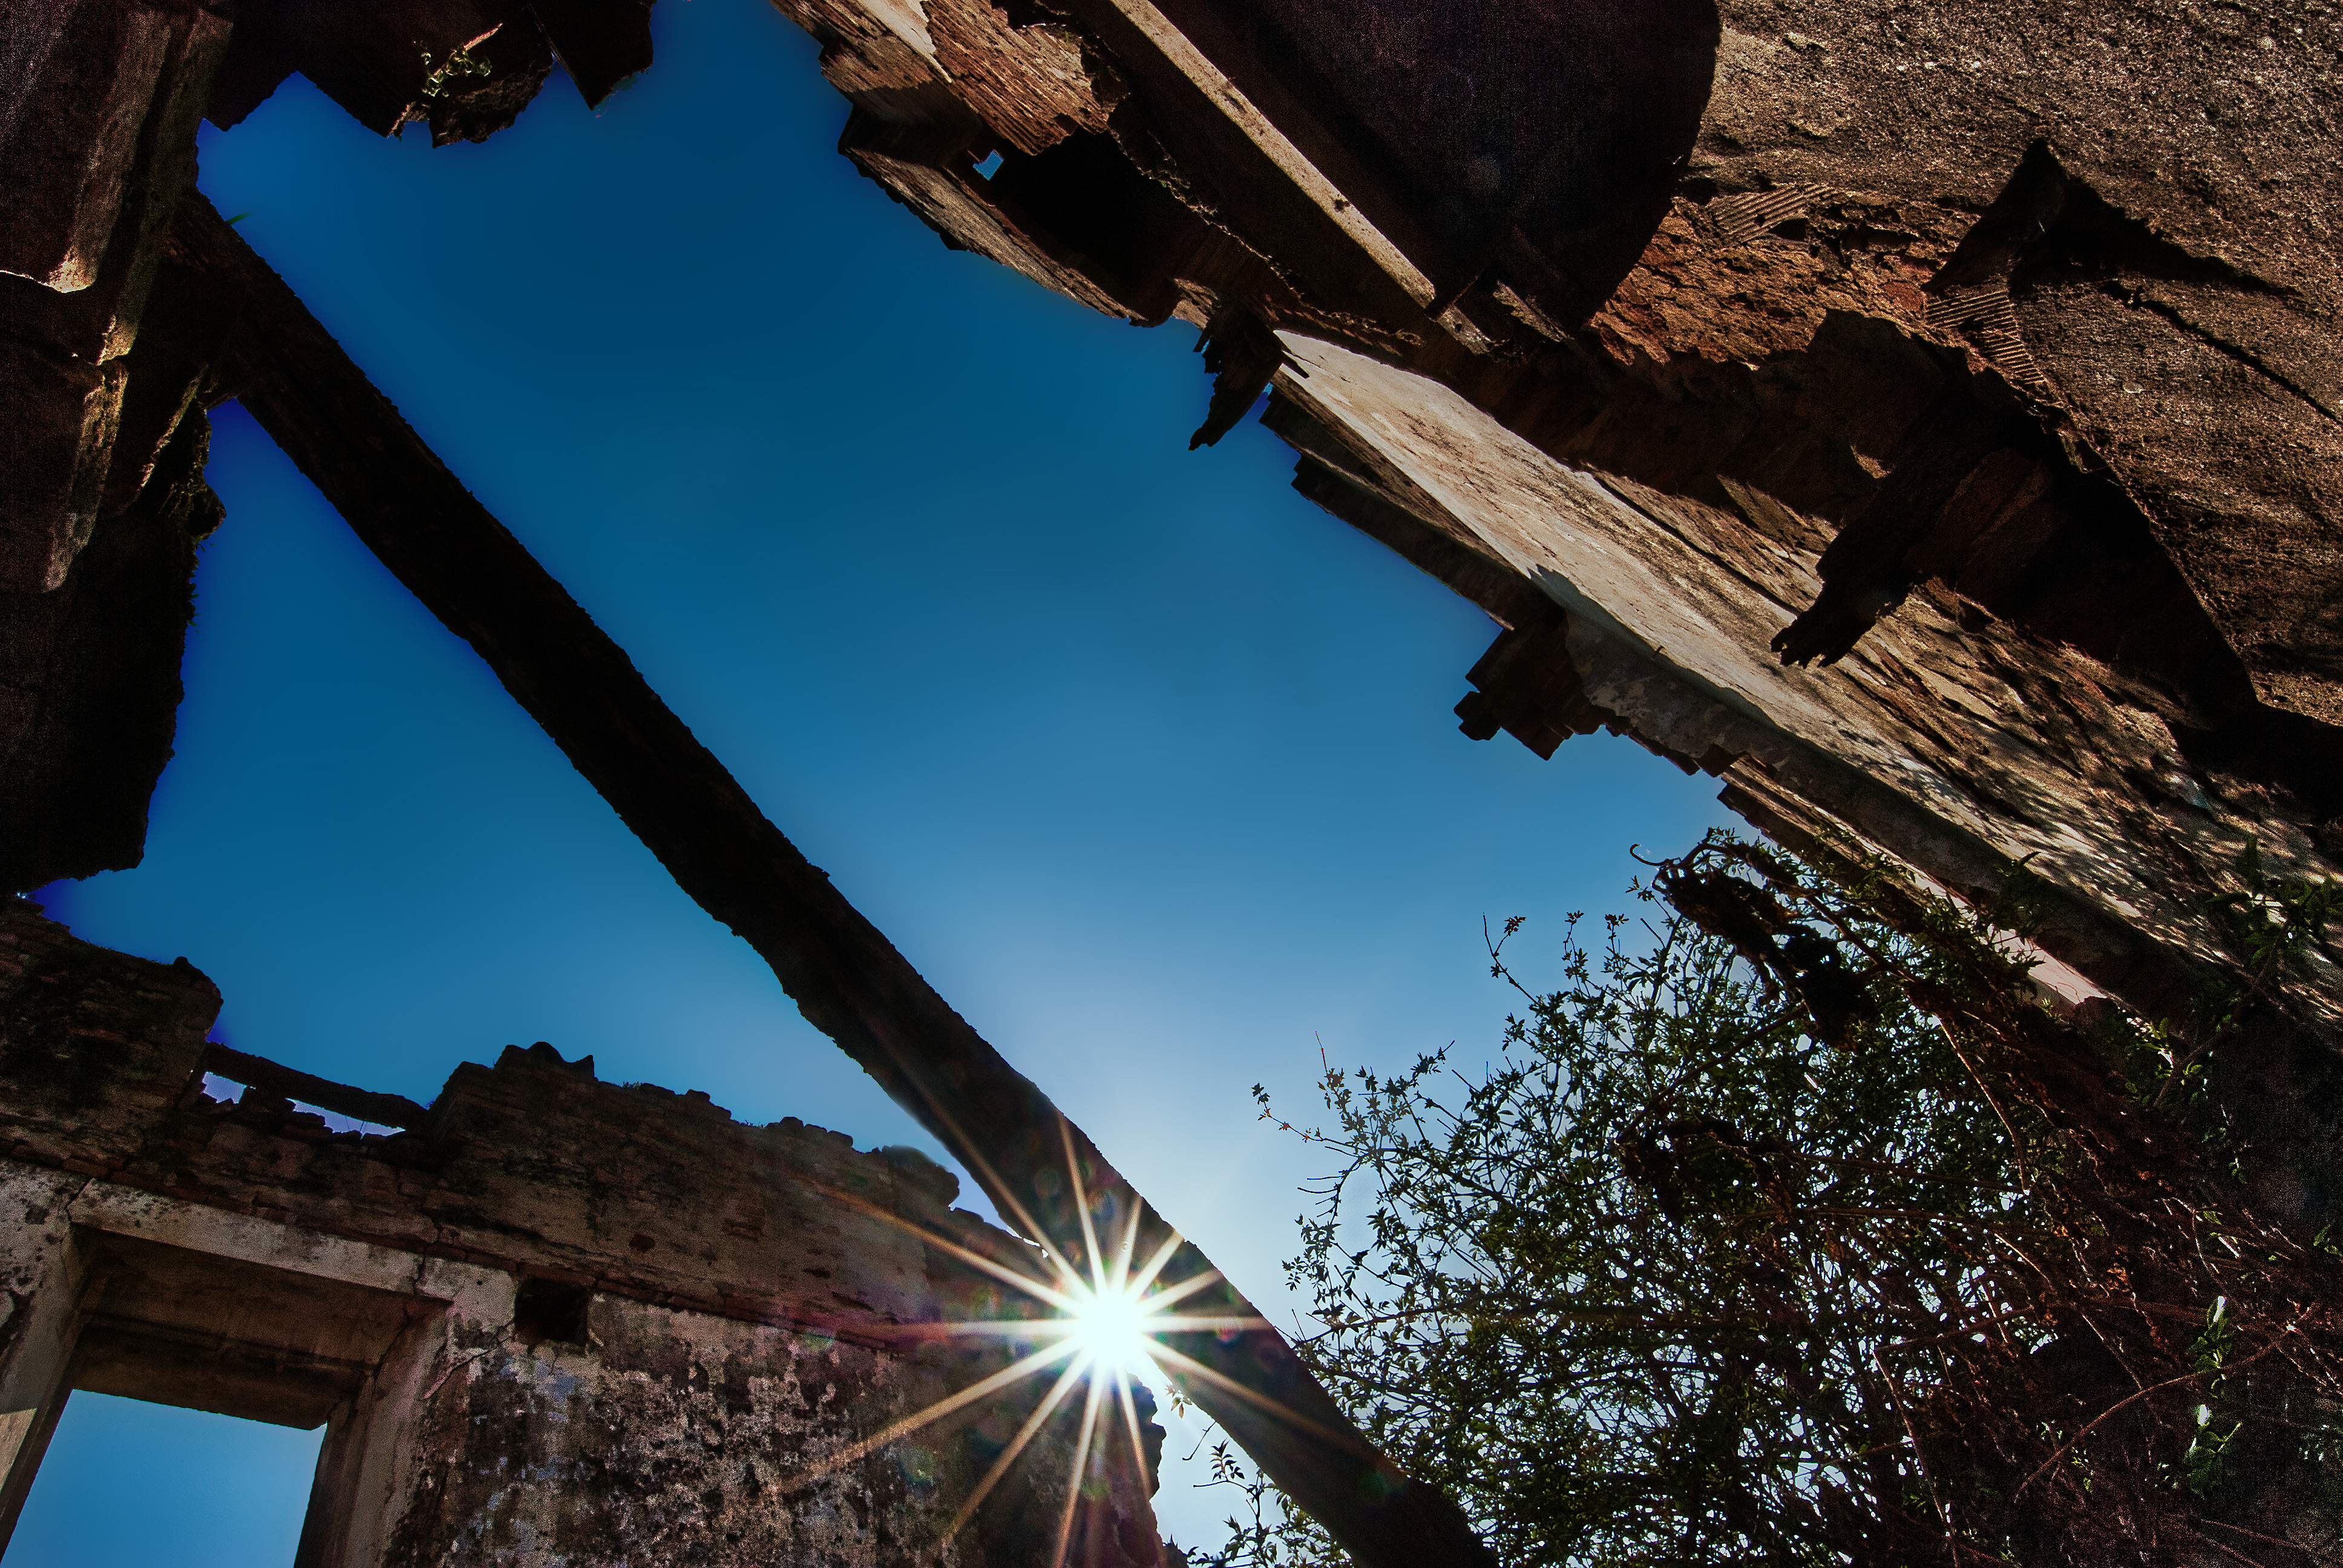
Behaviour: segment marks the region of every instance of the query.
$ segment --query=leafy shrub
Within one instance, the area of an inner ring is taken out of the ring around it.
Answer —
[[[2343,1477],[2343,1276],[2325,1236],[2305,1243],[2257,1219],[2176,1095],[2264,976],[2323,931],[2334,893],[2249,884],[2228,912],[2258,940],[2243,980],[2220,990],[2182,1046],[2104,1003],[2062,1017],[2030,981],[2027,949],[1996,927],[2024,923],[2026,877],[1981,920],[1864,867],[1832,875],[1717,834],[1634,890],[1654,918],[1609,917],[1599,950],[1565,932],[1558,990],[1530,991],[1503,956],[1519,920],[1489,942],[1492,972],[1521,996],[1497,1061],[1473,1075],[1435,1052],[1396,1077],[1329,1070],[1322,1085],[1332,1126],[1312,1132],[1336,1159],[1289,1275],[1311,1292],[1322,1331],[1301,1347],[1326,1382],[1404,1467],[1455,1495],[1509,1565],[2241,1562],[2282,1565],[2335,1560]],[[1222,1450],[1220,1477],[1247,1499],[1218,1562],[1311,1565],[1342,1561],[1324,1533]]]

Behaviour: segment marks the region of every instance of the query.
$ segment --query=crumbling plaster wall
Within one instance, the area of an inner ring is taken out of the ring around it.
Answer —
[[[2331,179],[2343,23],[2325,3],[2148,2],[2050,6],[1729,4],[1712,102],[1690,172],[1735,189],[1811,186],[1988,216],[1935,283],[1935,311],[1999,287],[2014,303],[2018,355],[2040,367],[2042,395],[2141,500],[2152,526],[2247,668],[2265,703],[2336,723],[2343,713],[2343,574],[2334,498],[2343,449],[2336,328],[2343,286],[2333,247],[2338,197]],[[2045,143],[2065,177],[2014,189],[2029,146]],[[2026,210],[1993,210],[2013,194]]]
[[[2220,957],[2192,894],[2220,886],[2250,837],[2285,874],[2328,875],[2331,864],[2288,797],[2243,779],[2220,779],[2217,803],[2190,775],[2162,718],[2087,656],[2031,638],[1933,585],[1909,595],[1847,658],[1825,669],[1781,664],[1765,648],[1817,587],[1813,538],[1761,533],[1738,513],[1557,461],[1446,388],[1337,346],[1290,336],[1271,420],[1305,447],[1304,465],[1327,477],[1312,492],[1510,621],[1475,676],[1485,689],[1459,709],[1547,752],[1569,735],[1608,727],[1725,782],[1725,801],[1792,846],[1831,851],[1876,847],[1983,903],[2021,860],[2049,883],[2037,939],[2064,962],[2068,1001],[2102,988],[2157,1011],[2185,1012],[2192,972]],[[2340,1147],[2327,1096],[2334,1077],[2323,1046],[2280,1031],[2240,1044],[2228,1085],[2241,1138],[2258,1150],[2256,1180],[2274,1213],[2325,1212]],[[2343,977],[2316,951],[2298,997],[2312,1018],[2332,1022]],[[1493,556],[1541,591],[1526,598],[1476,568]]]
[[[1576,668],[1577,731],[1620,724],[1663,752],[1767,798],[1785,790],[1965,889],[1988,890],[2001,867],[2023,858],[2062,887],[2084,892],[2060,937],[2107,982],[2153,997],[2172,980],[2133,932],[2142,927],[2185,953],[2207,937],[2186,890],[2211,885],[2252,835],[2279,867],[2320,875],[2328,863],[2283,798],[2232,779],[2221,812],[2191,781],[2168,729],[2152,707],[2126,703],[2121,685],[2087,656],[2030,639],[1941,589],[1910,596],[1845,659],[1825,669],[1782,664],[1766,648],[1817,589],[1815,535],[1768,537],[1736,512],[1555,460],[1445,387],[1317,339],[1290,336],[1277,395],[1332,437],[1344,479],[1509,565],[1567,614],[1568,637],[1549,657]],[[1547,715],[1535,702],[1517,719],[1524,729]]]
[[[1711,98],[1673,206],[1644,256],[1587,326],[1604,351],[1597,407],[1518,413],[1526,433],[1553,450],[1716,501],[1711,473],[1741,477],[1854,535],[1823,563],[1833,629],[1801,645],[1802,655],[1839,651],[1862,623],[1920,577],[1936,576],[2034,629],[2151,672],[2180,699],[2217,709],[2245,699],[2332,724],[2337,720],[2338,471],[2336,195],[2318,172],[2334,158],[2338,23],[2325,5],[1923,5],[1880,0],[1865,5],[1725,5]],[[1966,516],[1956,493],[1994,447],[1957,450],[1995,389],[1962,386],[1964,370],[2006,383],[2025,419],[2048,435],[2029,505],[2104,475],[2122,494],[2066,500],[2059,520],[2005,501],[1998,517]],[[2122,578],[2095,608],[2089,583],[2046,584],[2056,544],[2077,549],[2097,549],[2085,570]],[[1851,377],[1835,345],[1849,317],[1877,323]],[[2152,582],[2137,528],[2177,571],[2185,593]],[[1924,485],[1897,487],[1893,475],[1931,457],[1957,465]]]
[[[337,1562],[395,1564],[554,1561],[580,1564],[714,1561],[892,1564],[936,1551],[950,1510],[975,1483],[989,1456],[962,1432],[914,1433],[865,1462],[805,1483],[800,1475],[826,1452],[977,1380],[976,1357],[896,1354],[813,1330],[787,1329],[597,1293],[584,1322],[585,1342],[527,1342],[507,1319],[453,1322],[329,1438],[328,1469],[347,1467],[355,1487],[349,1544]],[[1053,1469],[1023,1474],[1018,1512],[994,1514],[940,1554],[954,1563],[1027,1562],[1044,1554],[1067,1481],[1062,1441],[1033,1457]],[[1031,1389],[986,1417],[1012,1430],[1031,1404]],[[378,1541],[357,1539],[377,1519],[391,1522]]]
[[[2343,455],[2331,181],[2338,21],[2328,5],[1780,3],[1510,5],[1368,0],[1328,10],[1161,0],[781,0],[854,106],[841,148],[940,233],[1102,311],[1201,325],[1219,386],[1199,439],[1215,438],[1290,359],[1278,330],[1340,345],[1454,394],[1545,455],[1694,519],[1722,574],[1683,605],[1722,604],[1752,579],[1787,614],[1724,618],[1750,658],[1828,664],[1859,655],[1902,604],[1935,603],[1957,626],[1928,658],[1869,654],[1857,668],[1996,668],[1956,709],[1998,708],[2004,737],[2029,731],[2009,693],[2072,693],[2072,765],[2036,770],[2022,751],[1928,740],[1966,723],[1922,678],[1860,676],[1894,701],[1775,680],[1861,726],[1892,777],[1946,784],[1928,873],[1966,888],[2000,851],[1973,815],[1978,800],[2038,794],[2092,818],[2048,863],[2112,928],[2065,956],[2147,1004],[2172,994],[2121,950],[2144,940],[2188,960],[2214,944],[2194,910],[2220,879],[2218,845],[2256,839],[2305,874],[2343,847],[2343,531],[2332,511]],[[519,110],[557,54],[590,102],[649,58],[644,6],[579,0],[520,14],[478,0],[414,8],[429,62],[340,10],[246,5],[226,33],[203,15],[130,25],[94,0],[12,32],[24,105],[109,75],[130,93],[104,190],[25,186],[25,242],[114,256],[86,284],[47,265],[3,279],[17,339],[60,346],[69,316],[126,377],[111,457],[75,484],[106,502],[66,517],[26,490],[9,534],[60,575],[52,534],[91,558],[81,581],[0,603],[0,630],[22,654],[0,686],[0,780],[17,882],[135,859],[146,792],[166,754],[188,542],[217,520],[172,453],[200,459],[200,407],[222,395],[181,309],[163,218],[186,173],[186,103],[231,125],[297,69],[378,129],[424,119],[437,137],[489,135]],[[1572,673],[1519,636],[1483,660],[1487,703],[1544,749],[1586,715]],[[1409,505],[1305,458],[1301,483],[1345,518]],[[1483,63],[1495,83],[1591,82],[1510,109],[1454,92]],[[1811,780],[1783,789],[1845,827],[1847,803]],[[1518,568],[1466,529],[1457,541],[1502,576]],[[1603,225],[1571,219],[1601,167]],[[1509,588],[1468,589],[1508,626]]]
[[[2185,1001],[2192,966],[2219,951],[2201,908],[2249,837],[2287,875],[2327,875],[2343,847],[2343,575],[2336,394],[2338,270],[2331,245],[2338,22],[2326,5],[1720,5],[1704,106],[1677,150],[1641,255],[1574,306],[1593,255],[1564,231],[1514,230],[1461,286],[1447,252],[1387,210],[1407,186],[1364,136],[1329,137],[1345,95],[1374,92],[1373,75],[1275,87],[1323,42],[1228,6],[1062,0],[1098,80],[1123,83],[1110,129],[1134,166],[1264,268],[1252,274],[1191,242],[1157,248],[1165,289],[1116,295],[1116,308],[1144,320],[1175,295],[1222,381],[1207,438],[1277,377],[1271,423],[1302,448],[1304,492],[1427,565],[1511,628],[1484,662],[1477,725],[1511,728],[1541,749],[1601,722],[1729,777],[1727,798],[1774,829],[1855,832],[1966,892],[2029,854],[2068,899],[2047,940],[2100,984],[2158,1010]],[[1433,287],[1400,303],[1358,277],[1363,261],[1405,290],[1406,269],[1356,236],[1348,269],[1301,237],[1315,177],[1350,196]],[[930,173],[986,211],[1031,212],[1043,162],[1009,156],[989,186],[954,162],[997,144],[984,110]],[[1168,70],[1275,123],[1227,155],[1161,80]],[[1146,272],[1115,231],[1074,224],[1033,242],[1099,280]],[[1348,8],[1351,54],[1424,49],[1419,7],[1382,0]],[[1524,49],[1614,44],[1596,18],[1562,7]],[[1569,632],[1536,635],[1518,590],[1534,584],[1567,610]],[[1477,528],[1420,469],[1446,443],[1445,470],[1482,507]],[[864,104],[868,114],[945,133],[942,110]],[[1666,125],[1596,116],[1572,134],[1666,133]],[[2321,970],[2302,995],[2312,1014],[2332,1014],[2337,976]],[[1643,673],[1614,677],[1592,639],[1632,652]],[[1352,367],[1341,391],[1312,400],[1330,354]],[[1656,11],[1628,52],[1663,46]],[[1373,382],[1373,421],[1344,397]],[[956,242],[951,212],[913,204]],[[1633,578],[1635,615],[1611,602]]]
[[[853,105],[840,148],[943,236],[1106,313],[1198,324],[1216,385],[1198,441],[1216,439],[1278,378],[1271,421],[1302,450],[1301,487],[1482,603],[1503,627],[1460,712],[1476,736],[1507,729],[1541,751],[1601,724],[1727,778],[1726,799],[1792,839],[1852,833],[1971,893],[2029,854],[2060,896],[2045,943],[2096,982],[2153,1011],[2177,1007],[2223,939],[2204,910],[2249,839],[2288,876],[2328,875],[2343,851],[2343,539],[2333,123],[2343,25],[2328,0],[1943,0],[1355,1],[1331,8],[1153,0],[781,0]],[[219,397],[164,223],[190,171],[191,104],[231,125],[296,69],[379,130],[423,120],[439,140],[498,129],[561,59],[590,103],[650,56],[639,0],[417,0],[383,15],[255,0],[226,15],[91,0],[13,17],[0,57],[0,152],[34,176],[13,189],[23,251],[0,282],[15,429],[41,432],[0,515],[1,635],[29,653],[0,689],[0,809],[35,827],[1,843],[18,885],[134,858],[143,799],[166,750],[185,560],[216,511],[186,482],[204,405]],[[105,178],[76,184],[24,141],[28,109],[107,81],[111,116],[74,120]],[[2329,1049],[2337,977],[2319,969],[2295,988],[2297,1068]],[[1308,365],[1356,355],[1398,444],[1342,395],[1311,402]],[[1512,457],[1453,495],[1425,476],[1501,445]]]
[[[309,1564],[897,1563],[938,1548],[948,1563],[1028,1563],[1050,1555],[1063,1510],[1075,1505],[1075,1563],[1154,1564],[1158,1550],[1142,1478],[1123,1441],[1107,1440],[1078,1474],[1067,1433],[1049,1432],[947,1548],[945,1524],[1041,1395],[1030,1380],[828,1470],[830,1457],[1001,1369],[1016,1342],[946,1337],[944,1320],[1026,1315],[1026,1299],[930,1246],[921,1232],[1031,1270],[1030,1248],[950,1205],[956,1179],[910,1151],[857,1153],[845,1137],[792,1122],[746,1128],[701,1096],[605,1084],[543,1045],[458,1070],[417,1127],[331,1132],[324,1118],[256,1089],[226,1104],[202,1093],[206,1070],[249,1061],[206,1046],[218,996],[196,970],[104,953],[14,900],[0,915],[0,1257],[9,1311],[0,1324],[0,1441],[9,1444],[5,1524],[14,1520],[65,1395],[78,1386],[328,1430],[300,1561]]]
[[[1724,799],[1792,845],[1880,849],[1980,902],[2021,862],[2049,880],[2041,942],[2082,978],[2155,1016],[2183,1016],[2207,968],[2240,960],[2208,911],[2249,843],[2277,876],[2314,880],[2343,869],[2343,346],[2333,181],[2343,21],[2324,0],[2087,5],[1725,0],[1700,16],[1654,6],[1516,8],[1376,0],[1305,11],[1186,0],[1050,0],[995,15],[1071,25],[1110,114],[1107,144],[1166,206],[1143,222],[1092,220],[1072,194],[1121,191],[1099,167],[1020,152],[987,104],[858,98],[845,149],[956,245],[1009,234],[1036,280],[1132,319],[1194,321],[1217,385],[1199,441],[1214,439],[1272,386],[1266,422],[1299,449],[1296,487],[1484,607],[1502,628],[1458,712],[1473,736],[1509,731],[1545,756],[1571,735],[1607,727],[1725,781]],[[1401,65],[1459,65],[1491,37],[1567,76],[1591,58],[1653,75],[1637,104],[1589,93],[1549,131],[1563,171],[1618,147],[1605,212],[1649,212],[1634,242],[1538,216],[1577,174],[1481,204],[1477,249],[1443,202],[1472,184],[1469,103],[1422,146],[1395,151],[1375,128],[1437,100],[1428,78],[1393,86]],[[2318,952],[2243,1036],[2224,1044],[2219,1091],[2273,1211],[2332,1216],[2343,974]],[[1680,118],[1664,67],[1691,40],[1704,51],[1696,113]],[[1447,195],[1428,195],[1420,162],[1453,151]],[[861,151],[879,140],[909,151],[884,165]],[[1005,148],[989,182],[970,166]]]

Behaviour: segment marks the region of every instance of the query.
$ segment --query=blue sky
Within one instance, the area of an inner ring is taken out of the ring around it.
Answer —
[[[1041,1083],[1164,1211],[1278,1315],[1309,1150],[1254,1120],[1252,1083],[1304,1110],[1320,1060],[1386,1067],[1453,1040],[1467,1060],[1493,1048],[1506,1005],[1481,958],[1480,920],[1522,913],[1525,975],[1566,910],[1617,907],[1634,842],[1675,851],[1724,816],[1714,788],[1610,737],[1578,738],[1544,763],[1510,739],[1468,741],[1449,712],[1495,628],[1472,607],[1290,491],[1288,449],[1250,422],[1209,451],[1185,450],[1208,388],[1189,330],[1115,324],[940,242],[832,151],[846,107],[819,77],[812,41],[753,0],[671,0],[656,13],[659,65],[593,116],[558,75],[516,127],[481,146],[380,141],[297,80],[231,134],[205,129],[202,182],[448,463],[588,608],[782,828],[1010,1059]],[[689,901],[468,652],[387,578],[240,410],[220,412],[211,471],[229,519],[203,556],[177,753],[156,796],[146,863],[42,895],[85,938],[206,970],[226,993],[218,1038],[310,1071],[427,1101],[455,1063],[543,1038],[615,1079],[705,1090],[745,1121],[796,1115],[874,1144],[933,1143],[797,1014],[754,955]],[[156,1545],[34,1545],[37,1513],[120,1483],[72,1456],[137,1442],[166,1456],[187,1416],[91,1399],[74,1404],[8,1568],[102,1568],[156,1560]],[[244,1468],[254,1494],[303,1495],[315,1441],[294,1460],[265,1443]],[[1162,1512],[1184,1540],[1226,1508],[1172,1476]],[[184,1514],[157,1525],[186,1563],[203,1551]]]

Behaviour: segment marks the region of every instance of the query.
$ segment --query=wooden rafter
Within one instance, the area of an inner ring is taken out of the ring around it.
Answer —
[[[618,646],[437,458],[288,287],[200,196],[190,196],[174,227],[174,253],[150,308],[214,333],[216,397],[236,397],[397,579],[468,644],[697,903],[739,935],[766,960],[799,1010],[966,1164],[1005,1217],[1031,1216],[1035,1241],[1075,1257],[1084,1228],[1074,1190],[1118,1206],[1141,1205],[1138,1253],[1145,1256],[1172,1232],[1085,1136],[965,1020],[790,842],[652,689]],[[1187,1381],[1198,1403],[1367,1568],[1493,1563],[1448,1498],[1404,1477],[1368,1442],[1276,1331],[1264,1327],[1223,1339],[1213,1332],[1166,1335],[1170,1347],[1205,1370]],[[1191,1299],[1199,1313],[1259,1318],[1224,1280]],[[1161,1277],[1170,1284],[1212,1270],[1202,1252],[1184,1242]],[[1083,1180],[1059,1181],[1070,1157]]]

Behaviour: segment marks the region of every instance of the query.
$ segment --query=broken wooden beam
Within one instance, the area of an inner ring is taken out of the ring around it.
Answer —
[[[155,308],[210,321],[218,334],[221,396],[236,396],[387,568],[449,628],[465,638],[696,902],[742,937],[769,965],[799,1009],[965,1163],[1003,1215],[1066,1259],[1081,1259],[1090,1220],[1141,1208],[1137,1255],[1144,1258],[1173,1232],[1042,1092],[974,1030],[794,846],[652,690],[628,657],[438,459],[283,282],[200,196],[183,208]],[[1453,1502],[1379,1454],[1280,1335],[1265,1325],[1224,1338],[1211,1332],[1164,1335],[1168,1345],[1206,1370],[1183,1379],[1194,1399],[1363,1566],[1493,1563]],[[1260,1320],[1257,1311],[1225,1280],[1190,1297],[1185,1312]],[[1212,1271],[1202,1251],[1184,1242],[1161,1277],[1168,1284]]]
[[[205,1071],[253,1090],[363,1122],[403,1130],[420,1130],[428,1122],[428,1109],[403,1096],[342,1084],[309,1074],[212,1040],[206,1045],[201,1065]]]

